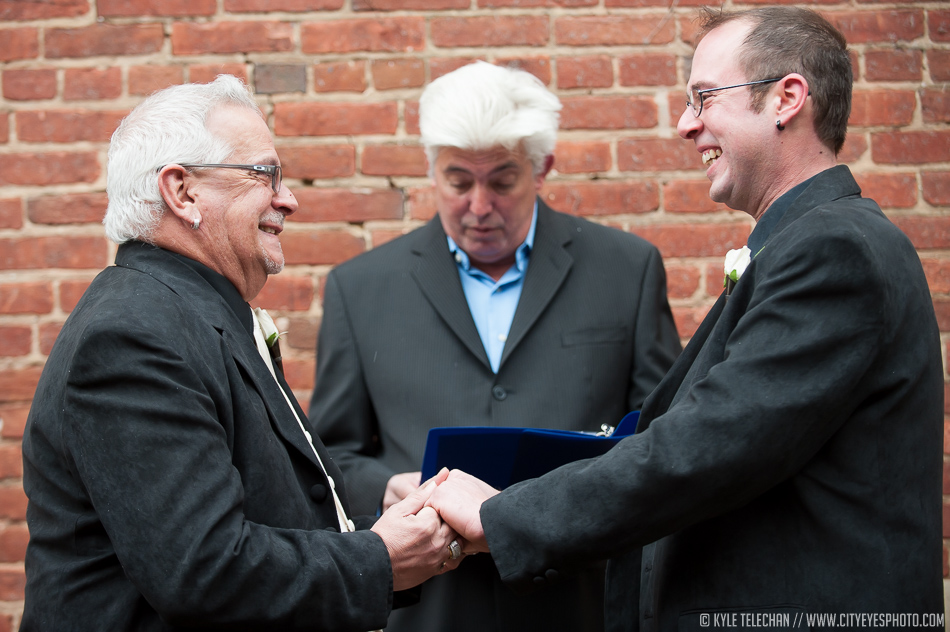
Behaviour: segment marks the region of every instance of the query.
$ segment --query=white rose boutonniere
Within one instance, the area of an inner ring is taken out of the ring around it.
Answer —
[[[254,308],[253,312],[261,328],[273,364],[282,372],[282,360],[279,343],[279,339],[280,333],[272,317],[262,308]]]
[[[726,296],[730,295],[734,286],[751,262],[751,252],[748,247],[744,246],[739,249],[730,250],[725,257],[724,270],[725,275],[723,284],[726,290]]]

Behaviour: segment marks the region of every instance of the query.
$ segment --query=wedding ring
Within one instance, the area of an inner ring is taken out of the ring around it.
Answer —
[[[462,548],[457,539],[451,542],[448,546],[450,553],[450,560],[455,560],[462,556]]]

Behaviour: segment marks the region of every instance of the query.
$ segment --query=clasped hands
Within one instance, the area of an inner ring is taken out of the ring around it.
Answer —
[[[482,481],[459,470],[443,470],[420,486],[418,472],[396,475],[390,480],[384,500],[384,513],[371,529],[381,537],[390,555],[393,573],[393,590],[404,590],[420,584],[434,575],[456,568],[467,555],[488,551],[479,513],[482,502],[500,492]],[[450,545],[455,540],[460,546],[462,555],[454,556]]]

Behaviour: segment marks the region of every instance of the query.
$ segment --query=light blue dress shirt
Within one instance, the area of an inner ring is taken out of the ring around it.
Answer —
[[[452,238],[447,236],[448,246],[456,261],[463,290],[471,313],[482,342],[488,356],[493,372],[497,373],[503,351],[524,284],[524,279],[535,235],[537,216],[537,202],[535,202],[531,224],[525,240],[516,251],[514,265],[509,268],[497,282],[484,272],[472,266],[468,255],[458,247]]]

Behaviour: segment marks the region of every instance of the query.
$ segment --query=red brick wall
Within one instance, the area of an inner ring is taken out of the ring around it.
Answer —
[[[643,235],[659,246],[667,264],[670,296],[682,337],[689,337],[720,290],[722,255],[744,243],[752,225],[748,217],[711,202],[698,154],[675,134],[675,123],[683,108],[695,0],[682,0],[670,11],[666,0],[60,0],[53,2],[0,0],[0,560],[0,632],[17,626],[22,602],[25,498],[21,490],[20,437],[39,372],[60,327],[88,283],[114,256],[99,223],[105,207],[105,158],[109,136],[121,117],[150,91],[185,81],[207,81],[222,71],[236,74],[252,84],[274,132],[287,179],[301,203],[283,238],[288,268],[268,283],[257,302],[274,311],[288,335],[284,360],[294,392],[306,403],[313,382],[315,341],[324,276],[335,264],[422,224],[434,211],[422,150],[417,146],[419,94],[426,82],[473,59],[517,64],[540,77],[564,102],[556,169],[542,193],[553,207]],[[850,41],[857,75],[850,133],[842,155],[864,188],[917,245],[932,289],[945,355],[950,354],[950,8],[937,2],[880,3],[875,0],[815,1]],[[950,503],[944,532],[950,539]]]

